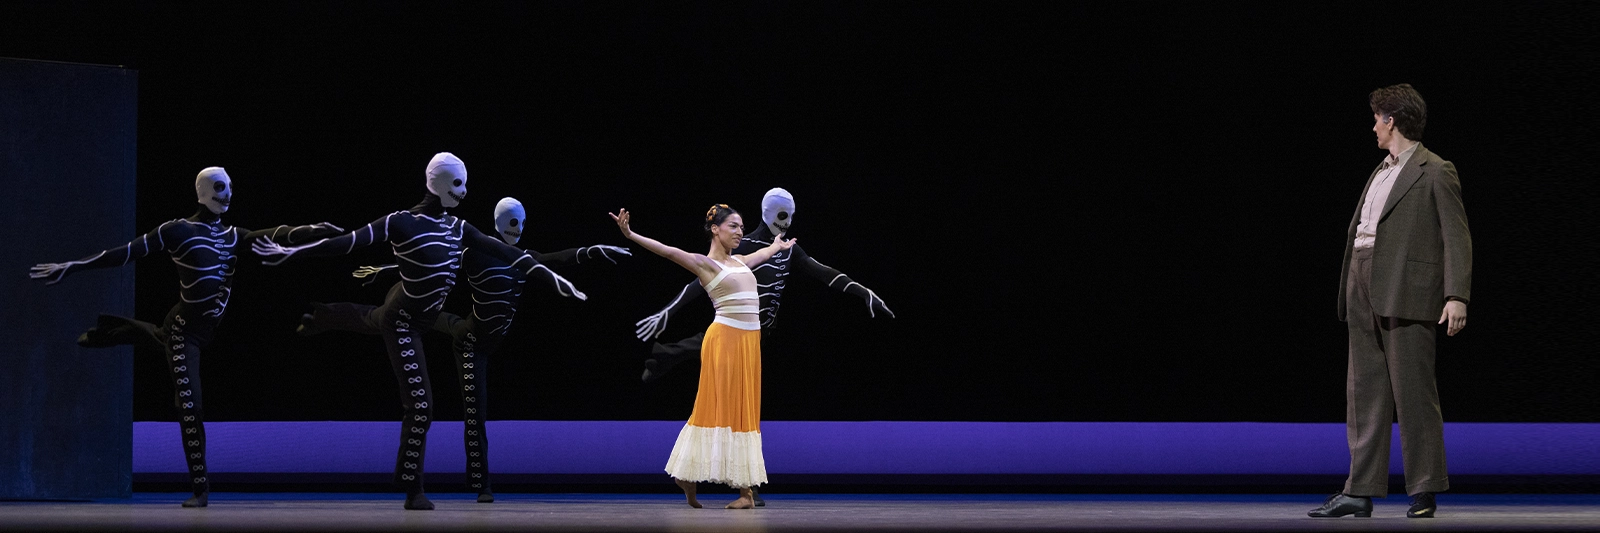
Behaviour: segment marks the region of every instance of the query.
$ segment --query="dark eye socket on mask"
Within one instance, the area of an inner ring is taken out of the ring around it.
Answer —
[[[214,192],[218,192],[218,193],[222,192],[227,189],[227,184],[223,182],[219,181],[218,182],[214,182],[213,187]]]
[[[787,220],[789,216],[789,212],[779,212],[776,218],[781,221],[782,220]]]
[[[509,223],[510,226],[514,228],[517,227],[519,223],[517,219],[511,219]]]
[[[453,180],[453,186],[457,187],[461,186],[463,182],[462,181],[461,179],[457,179]]]

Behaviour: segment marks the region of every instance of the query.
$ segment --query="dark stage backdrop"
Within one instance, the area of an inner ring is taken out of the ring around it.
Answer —
[[[1439,339],[1439,381],[1446,421],[1595,421],[1596,332],[1585,315],[1596,293],[1594,118],[1595,3],[1549,3],[1492,9],[1412,3],[887,2],[611,3],[583,2],[144,4],[87,7],[55,2],[10,4],[0,24],[3,55],[124,64],[141,71],[139,228],[193,212],[192,178],[203,166],[224,165],[237,182],[231,221],[246,227],[330,221],[351,229],[420,199],[424,164],[435,151],[454,151],[471,169],[470,196],[456,213],[487,229],[496,200],[515,195],[529,206],[527,245],[542,251],[622,240],[605,212],[626,206],[643,234],[699,252],[699,218],[710,203],[727,202],[755,219],[763,191],[784,186],[799,200],[794,233],[809,253],[877,291],[900,316],[871,320],[863,303],[801,278],[788,286],[779,328],[764,347],[764,418],[779,420],[1166,421],[1343,421],[1346,343],[1335,300],[1344,234],[1365,179],[1384,154],[1376,148],[1365,97],[1376,87],[1408,81],[1429,101],[1426,146],[1458,165],[1475,244],[1471,324],[1460,337]],[[278,268],[243,265],[228,316],[205,358],[210,420],[392,420],[398,413],[396,387],[378,340],[339,334],[299,339],[292,330],[310,301],[378,301],[381,293],[350,280],[353,267],[390,260],[378,247],[359,255]],[[664,305],[690,277],[662,258],[639,255],[623,264],[565,271],[591,298],[583,303],[532,290],[508,342],[492,361],[493,419],[683,419],[692,404],[697,366],[655,384],[638,382],[646,346],[632,338],[633,323]],[[135,419],[170,420],[169,387],[156,353],[137,354]],[[159,258],[139,265],[138,314],[156,320],[175,299],[173,266]],[[442,417],[460,408],[443,343],[429,344]],[[709,320],[709,308],[674,319],[666,338],[688,337]],[[85,238],[68,256],[119,244]]]

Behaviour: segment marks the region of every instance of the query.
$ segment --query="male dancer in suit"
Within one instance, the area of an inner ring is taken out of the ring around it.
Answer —
[[[1313,517],[1371,516],[1371,497],[1387,497],[1391,421],[1398,419],[1407,492],[1412,497],[1407,517],[1422,518],[1435,516],[1435,493],[1449,489],[1444,452],[1442,420],[1435,378],[1435,326],[1444,323],[1449,336],[1465,328],[1471,280],[1471,240],[1455,166],[1420,145],[1426,121],[1426,103],[1408,83],[1377,89],[1369,96],[1378,146],[1390,153],[1370,177],[1348,228],[1338,306],[1338,316],[1348,324],[1349,344],[1347,383],[1347,435],[1351,456],[1350,475],[1343,489],[1308,514]]]

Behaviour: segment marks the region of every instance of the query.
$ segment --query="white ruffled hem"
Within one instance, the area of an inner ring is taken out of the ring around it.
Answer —
[[[675,478],[687,481],[721,483],[737,488],[753,487],[767,482],[760,432],[734,432],[728,427],[707,428],[686,424],[681,431],[673,448],[665,469],[668,474]]]

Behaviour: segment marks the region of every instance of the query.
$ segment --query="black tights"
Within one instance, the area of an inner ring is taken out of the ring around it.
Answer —
[[[159,328],[150,323],[113,315],[100,315],[96,327],[87,330],[78,340],[79,345],[91,348],[101,348],[122,345],[142,346],[162,350],[174,387],[174,406],[177,410],[184,453],[194,495],[207,494],[210,490],[205,457],[206,449],[200,367],[201,350],[211,341],[218,320],[202,315],[201,311],[181,303],[172,307]]]
[[[209,493],[209,488],[205,458],[206,444],[200,376],[200,350],[210,342],[215,322],[211,319],[189,311],[182,303],[170,310],[165,320],[163,328],[166,359],[175,388],[174,404],[178,411],[183,448],[193,493],[199,495]]]
[[[488,355],[494,353],[504,338],[504,333],[492,333],[480,336],[476,332],[494,330],[485,328],[473,318],[464,319],[448,313],[441,313],[434,330],[449,333],[452,338],[458,378],[463,396],[464,439],[467,452],[467,485],[481,494],[492,494],[492,488],[488,466],[487,421],[487,391]]]
[[[387,304],[373,309],[369,316],[369,322],[376,326],[388,352],[392,368],[400,388],[400,399],[402,410],[400,444],[397,456],[394,480],[410,493],[421,493],[423,488],[423,469],[427,435],[433,416],[433,402],[422,339],[422,331],[415,326],[419,323],[431,324],[435,317],[430,313],[422,316]]]
[[[407,409],[405,421],[420,425],[421,433],[407,427],[403,427],[401,456],[397,462],[397,482],[411,482],[404,475],[415,475],[420,479],[420,460],[409,461],[408,451],[416,451],[420,459],[422,449],[410,450],[413,441],[426,442],[416,435],[425,435],[428,425],[418,418],[432,419],[432,398],[420,341],[415,325],[421,321],[394,314],[394,318],[383,318],[384,308],[351,303],[314,304],[315,311],[303,325],[306,335],[333,330],[384,336],[397,377],[401,383],[403,408]],[[492,493],[488,463],[487,421],[487,356],[500,345],[505,335],[497,333],[481,336],[475,333],[482,328],[476,321],[441,312],[432,323],[432,330],[451,334],[458,379],[463,397],[464,442],[467,455],[467,485],[483,494]],[[390,333],[396,322],[405,322],[406,334]],[[416,475],[406,469],[408,462],[418,466]],[[404,356],[406,350],[414,350],[414,356]],[[404,348],[399,347],[401,339],[408,341]],[[412,396],[419,389],[423,391],[421,396]],[[419,402],[427,404],[426,408],[418,406]]]

